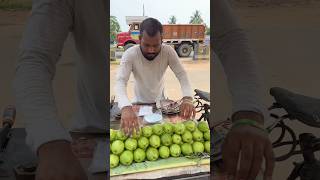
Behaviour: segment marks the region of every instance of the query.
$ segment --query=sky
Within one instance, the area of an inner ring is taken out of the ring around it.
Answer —
[[[167,24],[169,20],[170,16],[174,15],[177,20],[177,24],[185,24],[189,23],[191,17],[196,10],[199,10],[204,21],[210,27],[210,0],[110,0],[110,15],[116,16],[118,21],[120,25],[121,31],[128,31],[128,26],[126,23],[125,16],[142,16],[143,12],[143,5],[144,3],[145,16],[152,17],[157,19],[163,24]]]

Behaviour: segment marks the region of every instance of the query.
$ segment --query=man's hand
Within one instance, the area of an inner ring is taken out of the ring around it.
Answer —
[[[136,130],[137,133],[139,130],[139,124],[138,119],[135,113],[132,108],[132,106],[125,106],[127,107],[123,107],[121,111],[121,128],[127,136],[131,135],[133,132],[133,130]]]
[[[45,144],[40,147],[38,151],[39,156],[39,160],[38,167],[36,173],[36,180],[87,180],[88,178],[78,159],[74,155],[71,148],[70,143],[63,141],[54,141]]]
[[[235,178],[235,180],[254,180],[257,176],[260,170],[262,165],[263,157],[265,158],[265,165],[264,180],[271,180],[273,172],[274,164],[274,157],[271,143],[268,137],[268,134],[262,130],[252,126],[248,125],[241,125],[234,128],[228,133],[226,138],[222,147],[222,153],[224,164],[224,170],[230,178],[230,179]],[[240,167],[238,171],[237,167],[238,163],[240,160]],[[261,119],[257,118],[257,122],[261,122]],[[253,117],[249,118],[247,115],[247,118],[251,119]]]
[[[190,117],[194,118],[196,114],[196,112],[194,106],[192,102],[192,98],[190,97],[184,97],[182,100],[182,102],[180,106],[180,117],[182,117],[184,119],[189,119]]]

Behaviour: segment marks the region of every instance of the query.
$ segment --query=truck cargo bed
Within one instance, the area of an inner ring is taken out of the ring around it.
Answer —
[[[199,40],[203,41],[205,38],[205,26],[201,24],[165,24],[167,25],[163,25],[163,39],[180,39],[178,40],[186,39]]]

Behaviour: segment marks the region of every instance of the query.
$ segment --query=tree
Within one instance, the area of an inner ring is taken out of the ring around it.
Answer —
[[[196,10],[193,15],[193,16],[190,17],[190,22],[188,23],[193,24],[202,24],[204,22],[201,16],[201,14],[199,10]]]
[[[205,24],[206,32],[205,34],[207,35],[210,35],[210,27],[206,25]]]
[[[176,18],[174,15],[172,15],[169,20],[168,23],[171,24],[176,24],[177,19]]]
[[[114,16],[110,16],[110,41],[112,42],[116,41],[116,37],[117,33],[121,31],[120,28],[120,26],[116,17]]]
[[[206,35],[210,35],[210,27],[207,27],[206,31]]]

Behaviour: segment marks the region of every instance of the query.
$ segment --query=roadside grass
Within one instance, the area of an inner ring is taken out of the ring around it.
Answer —
[[[32,0],[0,0],[0,10],[14,11],[21,10],[31,10],[32,6]]]

